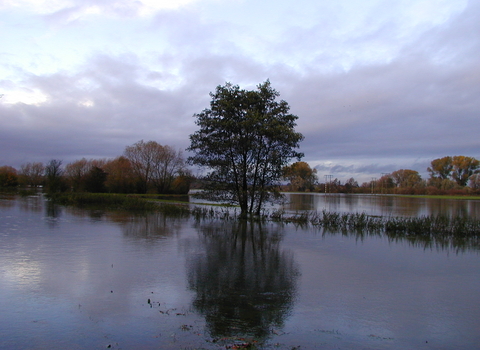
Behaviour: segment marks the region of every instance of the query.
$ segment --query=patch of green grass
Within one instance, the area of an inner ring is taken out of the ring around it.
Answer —
[[[155,210],[157,205],[147,200],[133,196],[121,194],[109,194],[87,193],[61,193],[59,194],[48,195],[49,199],[56,203],[64,205],[89,206],[101,206],[107,208],[116,209],[133,210],[137,211],[146,210]]]

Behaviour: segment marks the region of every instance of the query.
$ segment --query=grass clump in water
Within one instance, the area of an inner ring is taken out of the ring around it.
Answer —
[[[312,225],[334,231],[357,231],[378,232],[382,231],[389,235],[422,236],[433,236],[437,237],[442,236],[457,237],[480,236],[480,220],[466,217],[450,217],[441,215],[437,216],[407,217],[385,217],[373,216],[362,213],[343,213],[323,211],[321,213],[317,212],[301,212],[288,216],[283,210],[278,210],[271,213],[269,217],[272,221],[289,223],[293,223],[300,226]]]

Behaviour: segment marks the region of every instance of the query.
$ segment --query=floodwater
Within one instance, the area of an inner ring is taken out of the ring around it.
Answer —
[[[258,224],[165,217],[158,213],[145,215],[52,206],[39,195],[25,198],[0,196],[0,349],[210,349],[243,348],[253,344],[259,349],[473,349],[480,348],[480,253],[475,247],[436,244],[375,235],[327,232],[274,223]],[[379,200],[368,206],[368,198],[324,198],[320,195],[290,195],[289,210],[348,210],[388,215],[421,215],[437,210],[427,205],[398,203],[382,208]],[[450,208],[449,213],[468,213],[478,207],[470,202],[463,208],[441,204],[433,207]]]
[[[333,212],[352,213],[356,212],[360,213],[364,212],[369,215],[402,217],[415,216],[442,215],[458,217],[467,217],[480,219],[480,200],[469,200],[438,198],[426,198],[406,196],[378,195],[370,195],[366,194],[360,195],[336,194],[300,193],[291,194],[287,192],[286,196],[287,202],[283,207],[286,211],[316,210],[320,211],[324,210]]]

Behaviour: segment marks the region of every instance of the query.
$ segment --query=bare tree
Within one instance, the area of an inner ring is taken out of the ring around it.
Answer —
[[[125,157],[130,161],[133,170],[138,178],[140,186],[140,192],[146,193],[149,188],[153,186],[158,193],[166,193],[170,191],[170,187],[174,179],[184,169],[184,160],[180,151],[176,152],[171,146],[163,146],[154,141],[145,142],[142,140],[130,146],[127,146],[124,153]]]
[[[88,174],[92,167],[91,162],[84,158],[81,159],[66,165],[64,174],[67,180],[71,186],[73,191],[78,191],[82,190],[84,183],[85,176]]]
[[[163,146],[159,146],[157,156],[155,160],[153,172],[152,181],[159,193],[166,193],[170,191],[174,179],[182,172],[185,167],[185,163],[181,151],[177,151],[172,147],[167,145]]]
[[[33,163],[26,163],[21,165],[20,172],[20,177],[22,182],[26,185],[37,187],[41,185],[43,181],[44,177],[43,177],[45,170],[45,166],[40,162],[35,162]]]
[[[63,170],[61,167],[62,161],[53,159],[46,165],[45,169],[46,183],[47,191],[50,193],[61,192],[66,188],[63,177]]]

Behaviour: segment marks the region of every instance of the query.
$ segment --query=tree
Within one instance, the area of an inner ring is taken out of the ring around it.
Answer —
[[[354,192],[355,189],[359,187],[359,185],[357,181],[352,177],[346,181],[345,186],[345,190],[347,193],[351,193]]]
[[[480,188],[480,173],[479,175],[478,173],[471,176],[469,182],[471,188],[475,190],[479,190]]]
[[[16,187],[18,184],[18,179],[17,170],[14,168],[10,166],[3,166],[1,167],[0,168],[0,187]]]
[[[43,181],[43,177],[45,169],[43,163],[39,162],[33,163],[26,163],[21,165],[20,170],[20,179],[23,185],[28,185],[33,187],[37,187],[41,185]]]
[[[85,178],[86,176],[92,168],[91,162],[84,158],[76,161],[68,164],[65,166],[64,175],[69,184],[74,192],[85,191]]]
[[[173,191],[172,186],[177,176],[184,175],[185,163],[181,151],[175,151],[175,149],[167,145],[160,147],[156,160],[157,160],[154,167],[152,180],[153,184],[156,188],[158,193],[169,193]]]
[[[443,180],[449,179],[455,181],[460,186],[466,186],[469,178],[471,176],[479,171],[480,161],[472,157],[460,156],[448,156],[442,158],[436,159],[431,162],[431,166],[427,169],[430,173],[431,177],[430,183],[435,184],[440,184],[444,182]]]
[[[408,169],[402,169],[395,171],[390,175],[396,187],[405,188],[411,188],[419,186],[422,184],[422,179],[420,175],[417,171]]]
[[[466,186],[469,178],[474,174],[478,173],[478,171],[480,164],[479,160],[472,157],[460,156],[454,156],[452,159],[452,178],[456,181],[458,185],[462,186]]]
[[[171,146],[163,146],[154,141],[145,142],[142,140],[133,145],[126,147],[124,154],[126,158],[130,161],[133,170],[139,180],[139,191],[143,193],[147,192],[150,186],[154,186],[158,193],[167,193],[171,190],[171,185],[175,177],[184,170],[184,160],[181,152],[176,152]]]
[[[105,184],[107,191],[111,193],[131,193],[135,192],[136,177],[130,162],[126,157],[121,156],[107,162],[103,168],[107,174],[107,178]]]
[[[313,191],[318,180],[316,174],[317,170],[310,167],[308,163],[301,161],[296,162],[289,166],[287,166],[283,169],[284,173],[284,177],[290,182],[290,189],[293,191]]]
[[[451,173],[453,167],[452,164],[452,157],[448,156],[445,157],[436,159],[431,162],[431,167],[426,168],[430,172],[431,178],[433,178],[448,179]]]
[[[205,179],[207,183],[204,194],[215,200],[228,201],[239,205],[243,216],[250,214],[260,214],[265,202],[271,200],[273,195],[278,193],[278,182],[283,173],[283,169],[293,157],[299,159],[304,155],[296,151],[303,136],[294,130],[298,117],[289,113],[289,105],[284,101],[275,101],[279,94],[268,81],[258,85],[256,90],[247,91],[229,83],[217,87],[215,93],[210,93],[212,100],[209,108],[194,116],[200,129],[190,136],[191,143],[188,150],[195,154],[187,159],[192,164],[209,169]]]
[[[139,192],[146,193],[148,189],[148,185],[151,181],[152,175],[155,159],[159,144],[153,141],[148,141],[146,143],[142,140],[131,146],[127,146],[124,152],[125,157],[130,161],[133,170],[139,180]]]
[[[90,170],[85,176],[85,189],[87,192],[98,193],[102,193],[106,192],[105,181],[106,183],[107,173],[103,170],[97,166],[93,166]]]
[[[84,158],[73,162],[66,165],[64,172],[64,177],[74,192],[79,192],[86,191],[91,192],[87,188],[87,183],[88,177],[94,168],[102,169],[108,161],[100,159],[92,159],[88,160]]]
[[[394,181],[392,178],[391,174],[385,174],[377,180],[376,187],[378,187],[379,191],[382,193],[387,193],[391,190],[390,189],[394,187]]]
[[[186,170],[182,172],[172,181],[171,188],[172,193],[179,194],[188,194],[193,178],[192,174],[187,170]]]
[[[63,177],[63,170],[61,167],[62,161],[53,159],[46,164],[45,170],[46,184],[46,188],[49,193],[54,193],[64,191],[66,187]]]

